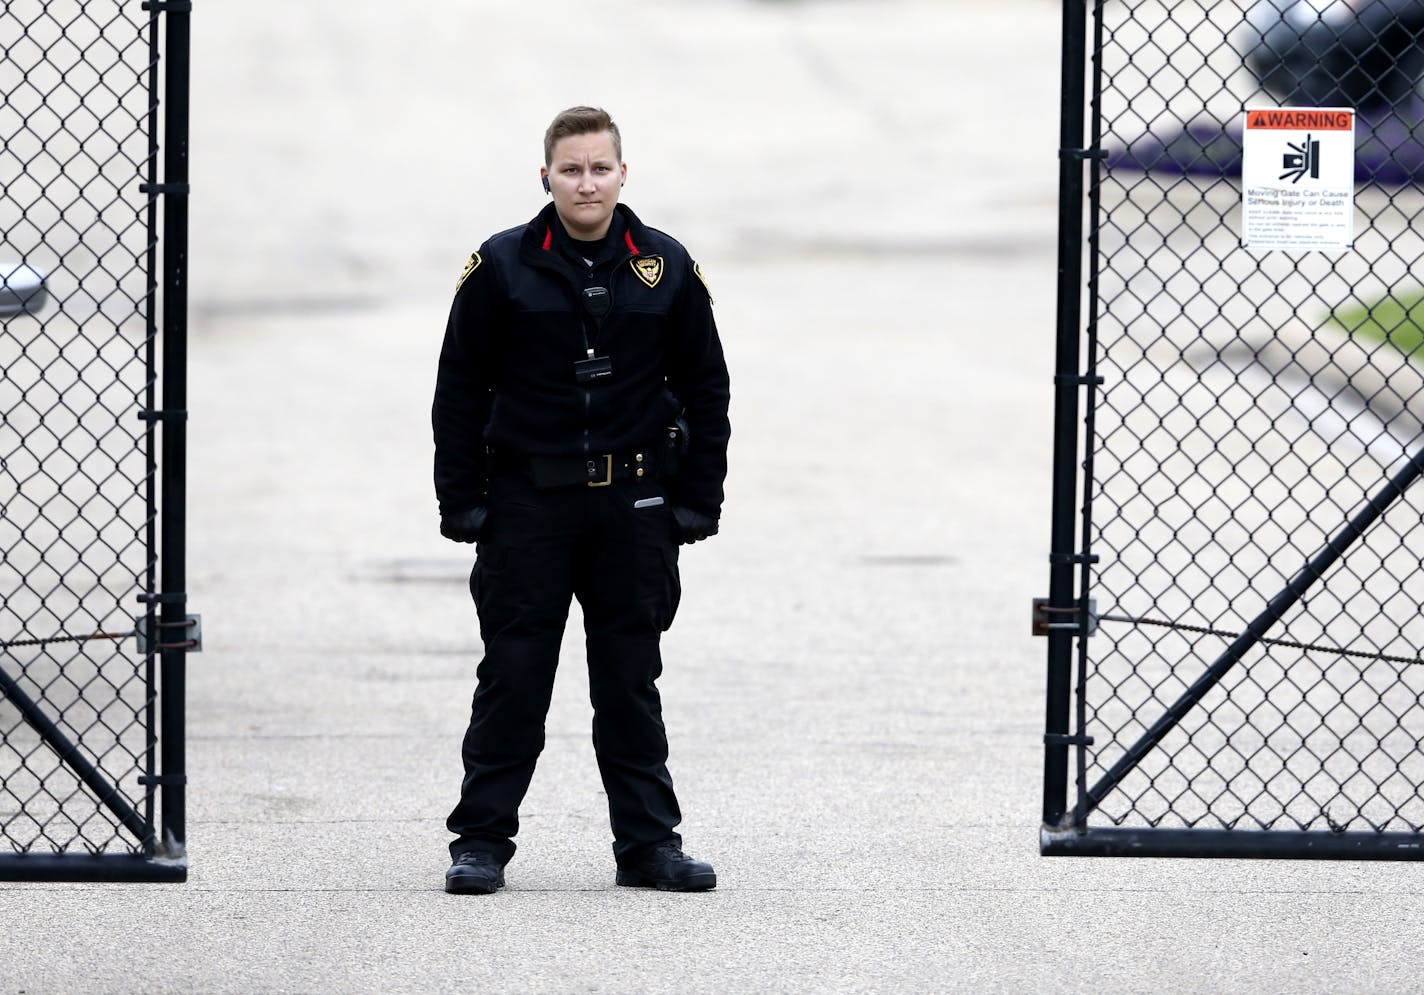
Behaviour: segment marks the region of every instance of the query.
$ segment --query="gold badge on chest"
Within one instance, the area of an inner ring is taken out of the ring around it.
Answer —
[[[664,262],[662,256],[647,256],[631,259],[630,263],[637,277],[650,288],[655,288],[659,282],[664,272]]]

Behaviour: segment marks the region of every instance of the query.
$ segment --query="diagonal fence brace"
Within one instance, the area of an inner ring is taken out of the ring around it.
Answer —
[[[1424,472],[1424,449],[1420,449],[1366,504],[1288,583],[1220,656],[1105,774],[1080,800],[1072,814],[1073,824],[1082,825],[1086,818],[1167,735],[1280,620],[1344,553]]]
[[[0,695],[10,700],[20,712],[22,718],[39,734],[41,738],[119,820],[122,825],[141,843],[145,851],[152,851],[154,836],[152,828],[134,809],[112,783],[102,775],[78,748],[4,669],[0,666]]]

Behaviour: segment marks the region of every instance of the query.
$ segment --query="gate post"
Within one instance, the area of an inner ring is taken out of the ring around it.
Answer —
[[[165,13],[165,94],[163,258],[162,430],[160,671],[162,826],[159,855],[180,861],[185,856],[185,698],[187,641],[185,536],[186,530],[187,309],[188,247],[188,174],[190,39],[191,0],[171,0],[150,5]]]
[[[1059,215],[1054,447],[1051,524],[1049,611],[1054,618],[1075,618],[1074,579],[1078,466],[1080,326],[1082,259],[1085,92],[1087,0],[1064,0],[1059,163]],[[1058,826],[1067,810],[1070,702],[1072,685],[1073,629],[1057,627],[1048,629],[1043,818],[1045,826]]]

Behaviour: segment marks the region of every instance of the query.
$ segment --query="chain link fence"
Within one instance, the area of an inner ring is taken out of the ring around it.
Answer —
[[[1072,107],[1073,46],[1087,49],[1085,141],[1065,141],[1070,167],[1087,173],[1081,201],[1065,179],[1065,231],[1086,204],[1086,233],[1065,280],[1087,279],[1063,298],[1060,341],[1059,470],[1076,476],[1056,491],[1054,593],[1042,613],[1052,621],[1045,852],[1229,853],[1417,857],[1424,828],[1424,488],[1409,489],[1424,463],[1424,228],[1424,99],[1424,3],[1413,0],[1126,0],[1097,3],[1076,39],[1073,15],[1065,17],[1067,107]],[[1247,107],[1347,107],[1357,110],[1353,244],[1345,251],[1263,251],[1242,246],[1242,117]]]
[[[0,875],[49,876],[41,855],[152,857],[159,849],[154,816],[157,775],[157,685],[155,644],[157,591],[156,308],[159,20],[163,6],[111,0],[17,0],[0,11],[0,135],[0,233],[0,627]]]

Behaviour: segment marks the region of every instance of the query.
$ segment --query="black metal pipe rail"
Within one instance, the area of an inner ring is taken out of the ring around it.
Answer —
[[[149,196],[145,205],[144,217],[147,236],[144,258],[146,279],[144,302],[146,329],[144,359],[147,375],[143,396],[144,412],[157,411],[158,274],[159,270],[158,197]],[[144,446],[145,458],[144,498],[146,514],[143,529],[146,558],[144,573],[144,592],[156,592],[158,580],[158,474],[157,447],[159,418],[146,418]],[[144,799],[145,820],[151,825],[155,824],[160,783],[157,766],[158,740],[157,651],[151,643],[144,652],[144,682],[150,691],[144,709],[144,722],[147,733],[144,755],[145,794]],[[152,12],[148,28],[148,64],[146,77],[149,99],[147,121],[148,147],[144,173],[146,183],[155,189],[159,181],[160,133],[159,68],[162,62],[157,13]],[[142,625],[147,633],[157,633],[158,612],[156,602],[146,601]]]
[[[1078,477],[1080,322],[1081,305],[1084,168],[1084,88],[1086,33],[1085,0],[1065,0],[1063,7],[1063,35],[1061,121],[1059,144],[1059,221],[1057,287],[1057,340],[1055,365],[1054,442],[1048,610],[1061,618],[1074,612],[1074,567],[1077,562],[1075,501]],[[1070,700],[1072,688],[1073,635],[1071,629],[1053,628],[1048,633],[1043,812],[1045,825],[1058,824],[1067,808]]]
[[[1055,830],[1044,828],[1040,848],[1042,856],[1059,856],[1280,859],[1424,860],[1424,835],[1404,832],[1343,832],[1280,830],[1086,828]]]
[[[123,882],[182,882],[186,880],[186,866],[180,863],[131,854],[105,853],[98,854],[65,852],[56,854],[27,853],[13,854],[0,854],[0,881]]]
[[[186,616],[186,485],[188,216],[189,100],[191,2],[165,3],[165,95],[163,253],[162,486],[160,623],[166,627],[182,627]],[[176,648],[162,649],[160,671],[162,822],[160,853],[176,859],[185,853],[186,752],[185,747],[186,650]]]

